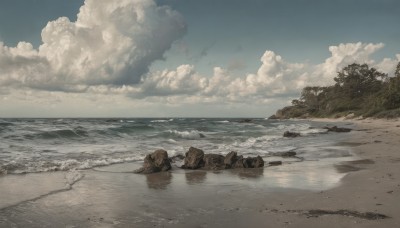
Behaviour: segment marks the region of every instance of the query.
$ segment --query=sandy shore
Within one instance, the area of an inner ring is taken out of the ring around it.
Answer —
[[[332,162],[319,162],[299,163],[288,161],[286,165],[252,170],[229,170],[217,172],[175,170],[166,173],[147,175],[137,175],[130,172],[138,167],[138,164],[126,164],[81,171],[77,174],[66,173],[66,186],[60,183],[58,176],[63,173],[48,173],[17,176],[8,176],[0,178],[0,194],[8,196],[14,195],[9,189],[3,187],[13,184],[26,189],[28,193],[2,198],[0,202],[3,206],[0,210],[0,227],[197,227],[360,227],[400,227],[400,150],[400,121],[370,120],[359,120],[348,122],[342,122],[342,126],[351,126],[356,130],[346,134],[350,137],[340,144],[351,147],[356,156],[351,159],[336,160]],[[48,193],[41,195],[33,191],[40,180],[47,180],[45,185],[41,185]]]
[[[355,161],[343,162],[337,166],[338,170],[351,171],[341,180],[342,184],[335,188],[317,193],[295,194],[289,197],[281,196],[268,200],[262,221],[274,227],[400,227],[400,177],[400,120],[370,120],[342,120],[346,122],[356,123],[356,131],[343,143],[353,145],[353,152],[361,158]],[[348,216],[350,212],[364,213],[369,212],[381,214],[390,217],[383,219],[373,219],[381,217],[364,218],[356,214]],[[322,121],[330,121],[326,119]]]

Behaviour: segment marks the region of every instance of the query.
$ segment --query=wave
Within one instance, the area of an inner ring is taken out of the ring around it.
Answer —
[[[149,122],[153,123],[162,123],[169,122],[169,120],[153,120]]]
[[[298,123],[300,124],[295,123],[297,124],[288,124],[290,125],[284,124],[280,124],[276,127],[278,130],[289,131],[304,131],[310,129],[310,125],[308,124]]]
[[[13,123],[5,122],[0,122],[0,127],[7,127],[15,125]]]
[[[143,131],[149,130],[153,130],[154,128],[153,126],[142,124],[138,125],[124,125],[116,127],[112,127],[104,131],[99,131],[99,133],[109,135],[109,134],[114,135],[115,132],[122,133],[131,133]]]
[[[311,129],[303,130],[299,131],[301,135],[311,135],[316,134],[327,133],[328,131],[327,129],[315,128],[309,128]]]
[[[163,119],[159,120],[153,120],[149,122],[154,123],[163,123],[170,122],[174,121],[174,119],[170,119],[166,120]]]
[[[196,130],[186,131],[169,130],[168,133],[169,133],[180,138],[189,139],[196,139],[205,138],[205,135],[202,133]]]
[[[13,162],[0,166],[0,174],[17,174],[32,173],[49,172],[60,171],[83,170],[90,169],[96,167],[106,166],[116,164],[139,161],[143,159],[142,157],[134,156],[133,157],[113,158],[89,159],[82,160],[72,159],[63,160],[43,161],[32,162],[22,163]]]
[[[240,142],[236,141],[233,145],[241,148],[261,147],[264,147],[270,144],[271,141],[274,141],[282,138],[282,136],[270,135],[264,135],[266,136],[256,137],[251,137],[244,141],[245,142]]]
[[[63,138],[61,139],[70,138],[79,138],[88,137],[88,132],[82,128],[78,127],[74,129],[65,129],[49,131],[42,132],[30,134],[25,134],[24,137],[26,139],[52,139]]]

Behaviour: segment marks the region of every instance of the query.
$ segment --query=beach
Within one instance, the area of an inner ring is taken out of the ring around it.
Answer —
[[[347,136],[340,138],[339,145],[351,149],[352,156],[322,159],[317,161],[299,162],[295,160],[284,160],[283,166],[268,166],[261,169],[240,169],[216,171],[194,170],[183,170],[175,167],[169,172],[142,175],[131,173],[142,165],[141,163],[131,162],[81,170],[6,175],[0,177],[0,195],[5,196],[0,201],[0,227],[221,227],[225,226],[232,227],[399,227],[400,197],[400,151],[400,120],[374,120],[321,120],[325,122],[339,122],[339,126],[350,126],[354,130],[350,133],[336,133]]]

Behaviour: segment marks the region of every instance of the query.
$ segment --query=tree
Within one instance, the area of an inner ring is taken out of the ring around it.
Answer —
[[[320,94],[324,91],[324,87],[321,87],[315,86],[313,87],[305,87],[302,91],[300,99],[300,102],[309,108],[310,111],[318,111],[320,107]]]
[[[388,109],[391,109],[400,108],[400,63],[399,61],[396,68],[394,77],[390,78],[387,88],[384,93],[384,97],[383,106]]]
[[[354,63],[342,69],[342,71],[338,72],[338,76],[334,78],[336,86],[340,88],[342,93],[350,98],[356,98],[375,93],[382,89],[383,82],[387,81],[387,74],[379,72],[375,68],[371,68],[366,64],[361,64]]]

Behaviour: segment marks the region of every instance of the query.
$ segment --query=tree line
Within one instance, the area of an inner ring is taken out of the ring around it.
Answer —
[[[340,117],[350,115],[367,117],[388,118],[400,117],[400,61],[397,65],[394,75],[390,76],[375,69],[370,67],[366,64],[353,63],[343,68],[334,79],[335,84],[331,86],[321,87],[320,86],[306,87],[302,90],[300,98],[292,101],[292,105],[279,110],[272,118],[297,118],[320,117]]]

